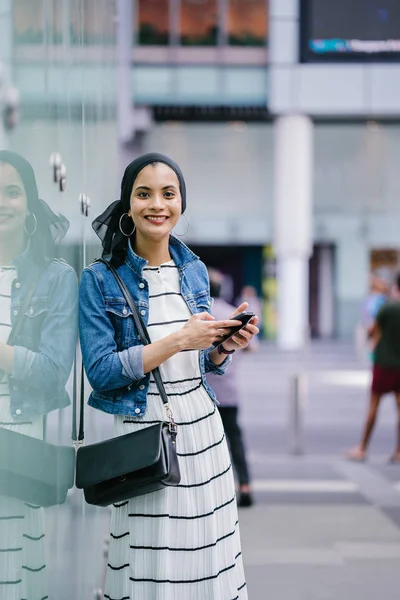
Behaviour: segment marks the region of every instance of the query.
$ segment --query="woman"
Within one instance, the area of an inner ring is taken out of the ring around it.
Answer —
[[[77,335],[77,279],[74,270],[65,263],[55,259],[55,243],[65,235],[69,224],[64,217],[55,215],[39,197],[34,173],[30,164],[18,154],[0,150],[0,427],[33,437],[43,438],[44,415],[53,410],[67,406],[69,402],[65,387],[72,365]],[[2,481],[0,487],[0,597],[9,600],[41,600],[47,596],[43,519],[42,509],[16,499],[7,497],[7,482]],[[37,286],[24,316],[21,331],[10,346],[8,340],[13,327],[20,317],[19,310],[35,281]]]
[[[206,267],[172,232],[186,206],[185,182],[179,166],[167,157],[159,154],[148,154],[133,161],[126,169],[121,186],[121,199],[113,204],[94,223],[94,228],[103,242],[104,255],[109,255],[136,302],[147,325],[152,344],[143,347],[139,342],[130,312],[112,275],[104,264],[94,263],[83,272],[80,293],[80,330],[83,358],[88,378],[93,388],[89,405],[115,415],[115,435],[122,435],[164,419],[164,409],[151,373],[159,365],[178,428],[177,447],[182,478],[179,487],[172,487],[113,506],[108,571],[105,595],[107,599],[142,598],[148,600],[221,600],[248,599],[242,563],[232,471],[221,420],[214,404],[215,396],[205,381],[205,371],[223,374],[234,350],[245,347],[258,329],[255,322],[225,343],[220,351],[210,348],[213,341],[237,321],[231,320],[215,321],[209,314],[211,303]],[[244,303],[236,311],[246,310]]]

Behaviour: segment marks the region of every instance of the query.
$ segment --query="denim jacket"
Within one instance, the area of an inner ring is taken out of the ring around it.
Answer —
[[[83,359],[87,376],[93,390],[89,399],[89,405],[108,413],[141,417],[146,413],[147,397],[150,375],[144,373],[142,352],[143,346],[138,337],[131,312],[114,277],[104,264],[95,262],[84,270],[81,278],[79,302],[80,306],[79,317],[80,339]],[[181,292],[192,314],[209,311],[211,306],[207,268],[185,244],[175,237],[170,236],[170,253],[179,271]],[[125,261],[118,269],[118,273],[124,281],[139,309],[145,323],[147,326],[149,313],[149,295],[148,282],[141,271],[149,262],[135,254],[129,244]],[[231,360],[229,355],[219,367],[209,359],[211,348],[199,352],[200,367],[204,386],[213,401],[217,403],[215,395],[205,379],[205,372],[211,372],[222,375]]]
[[[77,306],[78,292],[77,277],[73,268],[63,261],[54,259],[45,268],[36,286],[34,295],[25,313],[22,328],[13,343],[14,347],[13,371],[9,378],[11,413],[16,422],[48,413],[53,410],[66,407],[70,402],[65,386],[71,371],[77,340]],[[41,268],[32,260],[28,250],[14,262],[17,272],[17,278],[13,281],[11,293],[11,324],[15,325],[19,312],[32,285],[36,281]]]

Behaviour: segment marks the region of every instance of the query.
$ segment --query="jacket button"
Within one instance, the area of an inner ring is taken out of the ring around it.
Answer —
[[[128,314],[127,313],[127,309],[128,308],[124,307],[123,312],[124,315]]]
[[[142,281],[139,285],[139,288],[142,289],[146,286],[145,285]]]
[[[15,412],[15,414],[19,416],[20,415],[22,414],[22,410],[21,409],[17,409]]]
[[[136,414],[140,414],[141,410],[140,408],[136,408],[135,411]]]
[[[140,391],[141,390],[144,390],[145,388],[145,387],[143,384],[139,386]]]
[[[14,310],[13,312],[14,316],[17,316],[18,314],[18,310]]]
[[[18,391],[18,387],[17,386],[13,386],[12,390],[13,388],[13,391]]]
[[[146,313],[146,311],[145,310],[141,310],[141,314],[143,317]]]
[[[20,282],[16,282],[15,284],[15,288],[18,289],[20,289],[21,285]]]

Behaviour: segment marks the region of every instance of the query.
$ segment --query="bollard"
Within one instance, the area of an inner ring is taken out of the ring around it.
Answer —
[[[302,455],[304,451],[303,415],[307,397],[307,383],[305,374],[297,374],[292,377],[289,404],[289,453],[293,455]]]

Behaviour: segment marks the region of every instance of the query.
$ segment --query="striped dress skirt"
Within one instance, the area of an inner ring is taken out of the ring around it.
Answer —
[[[0,600],[47,600],[44,519],[43,509],[3,494],[0,498]],[[17,423],[11,414],[8,378],[3,373],[0,377],[0,428],[6,428],[16,432],[34,437],[43,438],[43,417],[26,420],[22,419]],[[0,341],[6,344],[11,328],[10,312],[11,300],[11,284],[17,273],[13,267],[0,267]]]
[[[202,384],[198,351],[180,352],[161,365],[161,373],[178,428],[177,445],[181,475],[180,486],[171,487],[115,505],[112,509],[109,556],[105,594],[107,600],[247,600],[247,591],[243,567],[234,482],[230,457],[219,412]],[[191,316],[180,294],[178,273],[172,261],[156,269],[148,268],[147,274],[150,290],[150,312],[148,329],[152,341],[165,337]],[[152,377],[147,400],[147,410],[143,418],[115,416],[115,435],[122,435],[165,419],[165,410]]]

